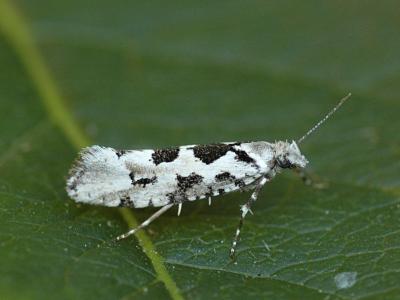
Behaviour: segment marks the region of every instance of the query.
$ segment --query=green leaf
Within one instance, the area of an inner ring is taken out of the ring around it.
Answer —
[[[67,1],[13,1],[0,0],[0,295],[6,299],[51,299],[56,298],[193,299],[396,299],[400,291],[400,159],[398,103],[400,59],[398,2],[334,2],[256,1],[162,2],[126,3]],[[180,217],[172,210],[134,238],[115,243],[113,238],[147,218],[154,209],[124,210],[78,205],[67,197],[64,186],[68,170],[80,147],[93,143],[128,149],[223,141],[297,139],[326,113],[348,91],[354,95],[339,112],[300,146],[310,162],[311,171],[329,184],[327,188],[319,190],[304,186],[295,175],[285,172],[265,187],[253,209],[255,215],[246,217],[237,263],[232,263],[228,256],[231,240],[239,219],[239,205],[247,200],[249,194],[230,194],[214,199],[210,208],[205,200],[186,204]]]

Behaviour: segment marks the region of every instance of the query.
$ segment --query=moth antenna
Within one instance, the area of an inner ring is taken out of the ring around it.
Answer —
[[[323,119],[322,119],[314,126],[309,130],[308,130],[306,134],[301,137],[297,142],[299,144],[304,141],[304,139],[314,132],[317,128],[321,125],[334,114],[339,107],[347,100],[351,97],[351,93],[350,93],[347,95],[339,101],[339,102],[328,114],[327,113]]]

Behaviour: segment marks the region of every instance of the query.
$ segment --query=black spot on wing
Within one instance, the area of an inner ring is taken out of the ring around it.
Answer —
[[[154,152],[152,155],[153,162],[157,165],[164,162],[171,162],[175,160],[178,157],[179,153],[179,148],[169,148],[167,149],[160,149],[154,150]]]
[[[232,150],[234,145],[240,145],[240,143],[233,143],[229,144],[219,144],[199,145],[192,147],[194,154],[195,157],[200,159],[203,163],[209,164],[213,162],[223,156],[229,151]]]
[[[79,171],[78,169],[74,175],[73,174],[74,178],[71,182],[69,180],[66,188],[72,191],[73,191],[77,192],[77,187],[81,180],[81,179],[85,172],[83,169],[80,169]]]
[[[133,202],[132,202],[130,197],[128,196],[130,195],[123,195],[125,196],[121,196],[120,201],[119,207],[134,207]]]
[[[246,185],[243,179],[238,179],[234,181],[235,186],[239,187],[240,188],[246,187],[244,186]]]
[[[125,150],[115,150],[115,152],[118,158],[119,158],[127,153],[126,152]]]
[[[146,187],[147,184],[153,184],[157,181],[157,177],[155,176],[151,177],[153,178],[142,178],[138,180],[132,182],[132,185],[139,185],[143,187],[143,188]]]
[[[218,189],[218,194],[221,195],[225,194],[225,190],[221,188],[222,189]]]
[[[242,161],[248,163],[255,163],[254,159],[249,156],[246,151],[236,149],[232,148],[232,150],[236,155],[236,157],[235,157],[238,161]]]
[[[67,181],[67,192],[68,190],[72,191],[77,192],[77,186],[81,183],[81,179],[85,173],[85,171],[86,167],[84,165],[82,161],[82,156],[84,155],[82,155],[75,161],[73,166],[69,172],[69,176],[70,180]]]
[[[192,187],[196,184],[198,184],[202,182],[203,178],[202,176],[197,174],[193,172],[188,176],[183,176],[177,175],[176,179],[178,183],[178,188],[181,192],[185,192],[188,189]]]
[[[175,200],[175,193],[167,193],[166,196],[169,202],[169,203],[173,203]]]
[[[168,193],[166,194],[167,200],[168,198],[168,203],[180,203],[186,200],[187,200],[185,196],[182,192],[178,191],[174,191],[176,192]]]
[[[133,185],[135,180],[134,178],[134,174],[135,173],[131,172],[130,171],[129,176],[132,182]]]
[[[194,186],[194,185],[199,184],[203,181],[203,176],[197,174],[193,172],[188,176],[182,176],[178,174],[177,174],[176,178],[177,184],[177,190],[171,193],[166,194],[167,199],[168,197],[169,203],[180,203],[187,200],[186,191]],[[201,196],[197,197],[195,198],[197,199]]]
[[[231,181],[235,180],[236,177],[233,175],[232,175],[228,172],[224,172],[220,173],[215,176],[215,180],[218,182],[225,181]]]

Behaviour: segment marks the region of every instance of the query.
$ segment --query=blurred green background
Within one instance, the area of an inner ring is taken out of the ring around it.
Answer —
[[[400,299],[400,145],[399,141],[400,47],[399,1],[146,1],[142,3],[123,1],[0,1],[0,299],[396,299]],[[68,199],[63,187],[68,170],[79,148],[92,143],[129,149],[224,141],[297,139],[349,91],[353,93],[351,100],[327,123],[301,146],[310,163],[310,169],[330,185],[323,191],[304,186],[294,174],[284,173],[266,186],[254,208],[255,215],[246,218],[237,264],[232,264],[227,256],[239,215],[239,205],[247,200],[248,194],[230,194],[214,200],[210,208],[205,201],[186,204],[179,219],[172,210],[134,238],[115,243],[113,238],[150,215],[154,209],[122,210],[79,205]]]

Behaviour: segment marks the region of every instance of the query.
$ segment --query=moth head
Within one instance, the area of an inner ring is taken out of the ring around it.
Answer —
[[[308,164],[308,160],[302,155],[298,146],[296,142],[292,141],[291,143],[285,142],[278,142],[276,145],[276,161],[279,167],[284,168],[304,168]]]

